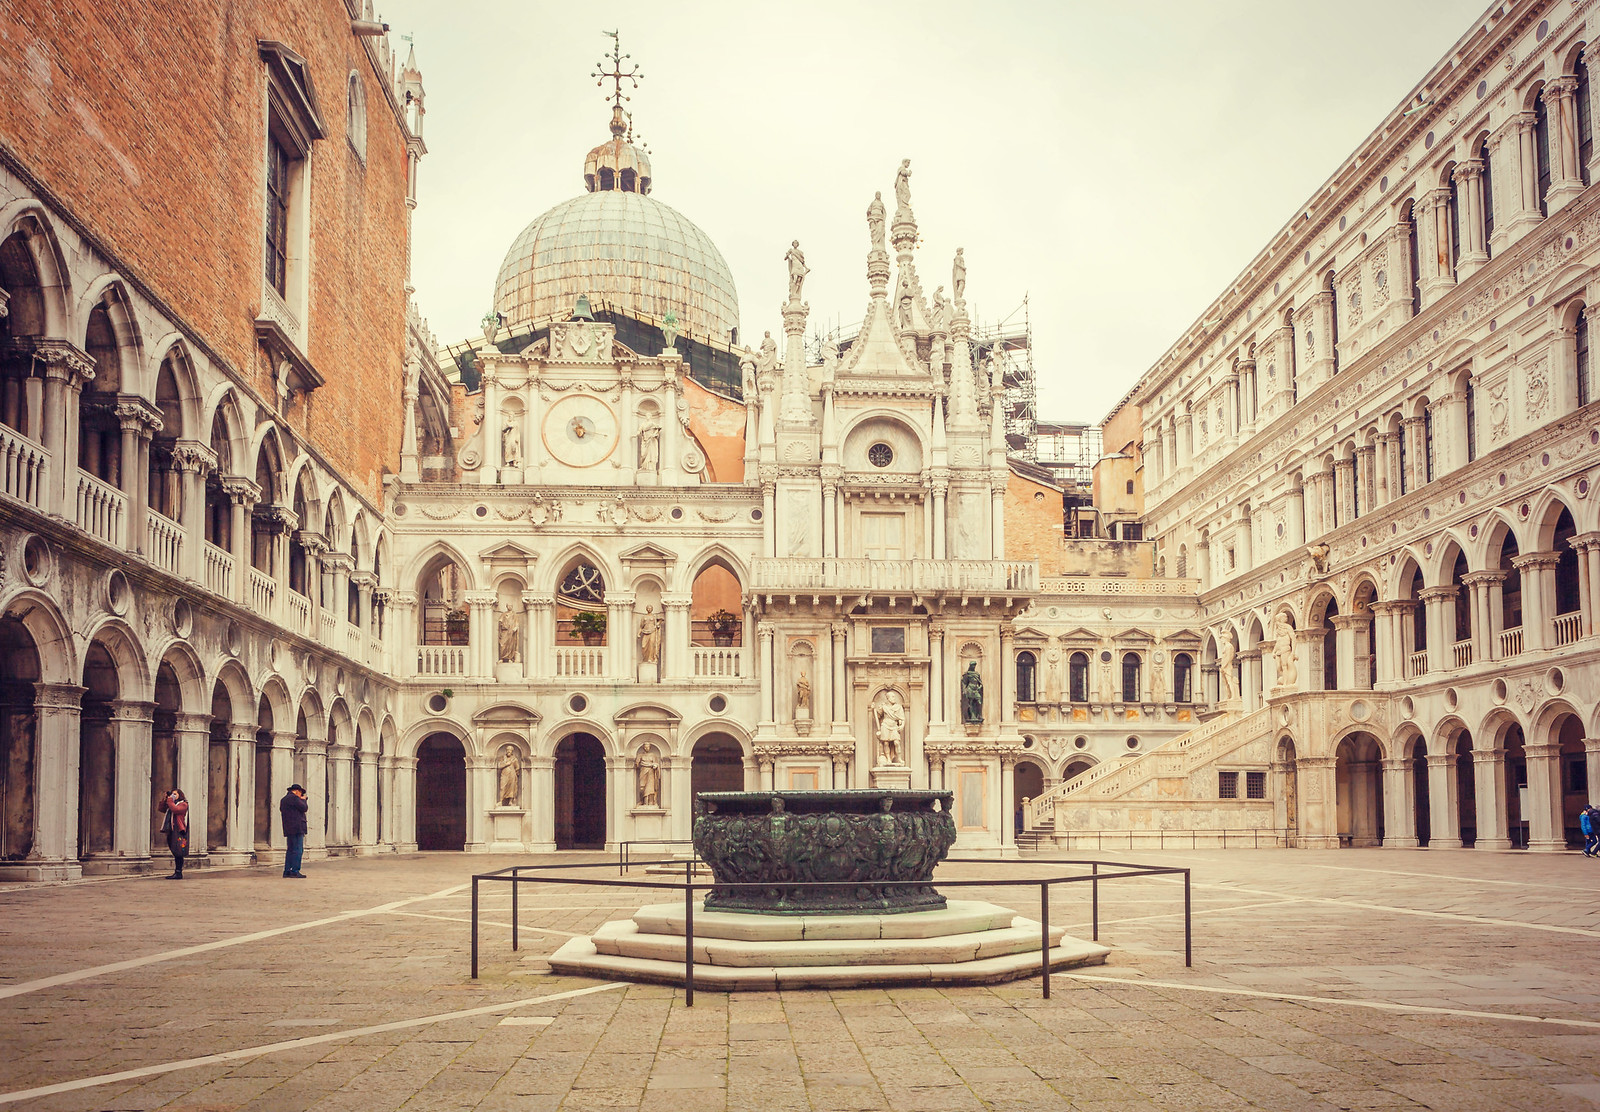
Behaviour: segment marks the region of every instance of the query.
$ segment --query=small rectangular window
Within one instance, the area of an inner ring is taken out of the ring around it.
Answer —
[[[1246,776],[1247,798],[1260,800],[1266,798],[1266,771],[1249,771]]]
[[[1123,540],[1138,541],[1143,539],[1143,530],[1142,523],[1128,522],[1122,526]]]
[[[905,627],[873,627],[871,631],[871,651],[875,654],[905,654]]]
[[[1219,779],[1219,799],[1238,799],[1238,771],[1222,771],[1218,773]]]
[[[1588,793],[1586,760],[1582,757],[1568,761],[1568,775],[1566,791],[1570,793]]]
[[[276,136],[269,135],[268,140],[266,239],[266,280],[281,296],[287,293],[287,263],[290,196],[290,155]]]

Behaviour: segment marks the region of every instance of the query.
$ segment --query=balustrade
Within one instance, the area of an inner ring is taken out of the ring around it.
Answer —
[[[1038,585],[1037,563],[1030,561],[980,560],[889,560],[842,558],[765,558],[756,560],[751,584],[755,589],[796,590],[959,592],[1032,592]]]
[[[694,679],[737,679],[747,675],[749,670],[744,663],[744,650],[739,647],[716,647],[691,645],[691,672]]]
[[[287,624],[291,631],[309,637],[310,625],[310,602],[308,598],[291,589],[287,594]]]
[[[417,650],[417,674],[422,675],[445,676],[464,676],[467,670],[467,646],[429,645],[420,645]]]
[[[1581,613],[1575,613],[1557,615],[1553,620],[1554,642],[1557,647],[1565,646],[1576,642],[1581,636]]]
[[[1406,678],[1414,678],[1424,675],[1428,670],[1428,654],[1426,649],[1410,653],[1406,660]]]
[[[555,675],[562,677],[577,677],[593,679],[604,678],[607,674],[607,648],[603,646],[585,646],[577,647],[557,646],[554,651]]]
[[[88,473],[80,473],[76,497],[76,525],[101,540],[118,547],[124,547],[124,523],[126,515],[126,497],[122,492]]]
[[[1473,648],[1471,640],[1465,640],[1454,643],[1453,648],[1453,666],[1458,669],[1470,666],[1473,662]]]
[[[37,508],[42,508],[45,485],[48,473],[49,454],[44,448],[11,428],[0,425],[0,489],[6,494]]]
[[[174,574],[180,574],[184,534],[181,525],[151,508],[146,513],[146,556],[154,565]]]
[[[1503,659],[1520,655],[1523,647],[1523,631],[1520,626],[1504,630],[1499,636],[1499,642],[1500,658]]]
[[[260,615],[270,618],[275,617],[276,581],[261,570],[253,567],[249,569],[250,604],[253,610]]]
[[[205,585],[211,591],[225,597],[232,597],[232,581],[234,569],[234,561],[232,555],[208,541],[204,547],[205,565]]]
[[[323,609],[319,611],[320,617],[320,631],[319,638],[322,644],[337,649],[340,644],[338,637],[338,629],[335,615],[330,611]]]
[[[363,659],[363,636],[362,631],[358,626],[347,623],[345,628],[346,646],[346,653],[351,659],[359,661]]]

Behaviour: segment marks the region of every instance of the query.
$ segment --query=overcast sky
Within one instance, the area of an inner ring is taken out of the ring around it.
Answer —
[[[969,309],[991,323],[1031,305],[1041,418],[1097,421],[1484,11],[1482,0],[1165,0],[1161,2],[957,3],[553,3],[385,0],[381,11],[402,54],[412,34],[428,97],[412,269],[419,303],[442,343],[477,335],[503,255],[519,231],[548,208],[583,191],[582,157],[608,136],[609,109],[591,73],[611,42],[601,32],[615,28],[645,76],[629,106],[654,163],[654,195],[701,226],[726,256],[738,287],[744,337],[779,331],[787,244],[798,237],[812,269],[805,288],[814,324],[859,322],[867,299],[865,208],[877,189],[889,196],[899,159],[910,157],[924,290],[946,284],[955,247],[966,248]]]

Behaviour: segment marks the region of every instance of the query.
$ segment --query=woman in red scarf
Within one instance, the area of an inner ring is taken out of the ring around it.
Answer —
[[[168,847],[173,856],[175,872],[165,879],[183,879],[184,862],[189,852],[188,814],[190,806],[182,791],[174,787],[159,801],[158,810],[165,814],[161,829],[166,836]]]

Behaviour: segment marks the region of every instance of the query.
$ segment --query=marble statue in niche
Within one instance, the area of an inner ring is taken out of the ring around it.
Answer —
[[[1277,669],[1277,687],[1294,687],[1298,681],[1297,665],[1294,647],[1294,631],[1286,613],[1280,612],[1274,620],[1274,644],[1273,651]]]
[[[807,674],[803,668],[795,685],[793,711],[796,720],[809,720],[812,715],[812,688]]]
[[[661,425],[651,422],[640,429],[639,469],[646,472],[659,472],[661,451]]]
[[[875,735],[878,745],[878,766],[901,764],[900,748],[906,721],[906,710],[898,691],[887,689],[879,694],[872,710],[875,727]]]
[[[1235,699],[1238,694],[1234,671],[1236,656],[1233,631],[1225,629],[1218,642],[1218,653],[1217,660],[1219,683],[1219,700],[1225,702]]]
[[[503,663],[521,663],[520,645],[521,641],[521,616],[511,606],[509,602],[502,602],[500,608],[497,621],[498,629],[498,660]]]
[[[654,605],[647,605],[644,616],[639,620],[640,659],[646,663],[659,663],[662,644],[663,621],[654,614]]]
[[[636,767],[638,802],[640,807],[653,808],[660,808],[661,778],[659,757],[654,746],[646,745],[640,749]]]
[[[504,807],[514,807],[519,803],[521,795],[521,775],[520,758],[517,748],[509,743],[502,746],[499,752],[498,771],[498,788],[499,806]]]
[[[983,720],[983,683],[976,661],[971,661],[961,677],[961,702],[963,722],[967,724],[980,724]]]
[[[508,418],[501,432],[501,447],[502,465],[507,468],[520,468],[522,464],[522,449],[520,431],[517,420],[513,418]]]

